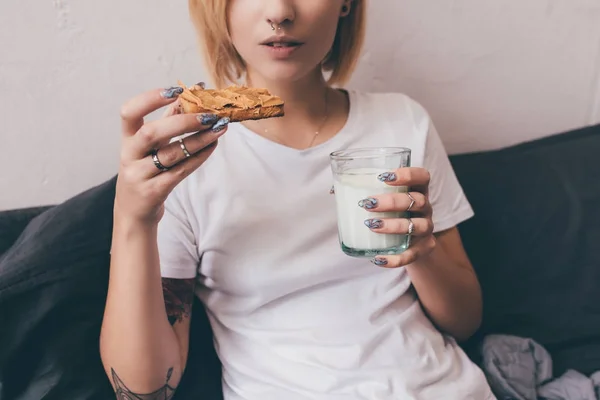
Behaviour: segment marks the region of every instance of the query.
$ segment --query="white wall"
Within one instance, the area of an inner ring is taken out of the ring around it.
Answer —
[[[186,16],[186,1],[140,0],[52,0],[1,0],[0,10],[0,209],[4,209],[59,202],[113,175],[116,171],[119,141],[118,107],[126,98],[145,89],[171,85],[179,79],[190,84],[204,77],[192,29]],[[431,111],[450,153],[496,148],[600,121],[600,0],[371,0],[369,40],[360,68],[351,86],[371,91],[402,90],[419,100]]]

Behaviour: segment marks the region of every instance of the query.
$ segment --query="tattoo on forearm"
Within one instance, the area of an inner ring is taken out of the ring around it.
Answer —
[[[181,321],[185,317],[190,318],[194,295],[195,279],[177,279],[163,278],[162,281],[165,304],[168,319],[172,326],[176,321]]]
[[[144,394],[134,393],[125,386],[123,382],[118,376],[115,371],[111,368],[112,379],[117,400],[169,400],[173,398],[176,389],[168,384],[174,368],[170,368],[168,371],[165,385],[159,389],[149,394]]]

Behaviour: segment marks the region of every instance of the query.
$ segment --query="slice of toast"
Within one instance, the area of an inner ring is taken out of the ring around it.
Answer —
[[[276,117],[280,117],[284,115],[284,103],[282,99],[277,96],[272,95],[267,89],[253,88],[242,86],[231,86],[222,90],[210,89],[206,89],[199,85],[195,85],[188,88],[179,82],[184,91],[179,97],[182,113],[210,113],[215,114],[222,118],[229,117],[231,122],[238,122],[248,120],[255,120]]]

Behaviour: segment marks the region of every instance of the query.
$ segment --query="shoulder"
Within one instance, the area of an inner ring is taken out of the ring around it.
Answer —
[[[432,177],[429,186],[429,198],[433,208],[433,220],[436,233],[455,226],[473,215],[473,211],[464,193],[451,164],[440,136],[427,110],[417,101],[404,93],[371,93],[353,92],[357,104],[366,112],[371,112],[368,116],[369,123],[388,131],[397,141],[389,138],[389,143],[411,148],[411,166],[426,168]]]
[[[395,146],[412,148],[411,158],[414,166],[421,166],[424,162],[428,139],[431,134],[433,125],[429,114],[421,104],[407,94],[396,92],[389,92],[371,93],[354,91],[350,92],[351,112],[359,116],[358,120],[362,121],[364,128],[376,138],[380,139],[384,146]]]
[[[429,114],[423,105],[405,93],[397,92],[365,92],[349,90],[351,101],[354,101],[355,105],[371,115],[384,115],[388,117],[396,118],[410,121],[420,131],[427,132],[431,123]]]

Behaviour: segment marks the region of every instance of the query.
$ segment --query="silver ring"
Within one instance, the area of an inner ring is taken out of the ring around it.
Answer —
[[[165,172],[169,170],[169,168],[165,167],[160,161],[158,157],[158,150],[153,150],[151,153],[152,158],[153,162],[157,169],[161,172]]]
[[[408,217],[409,224],[406,243],[407,248],[409,248],[411,244],[412,235],[415,227],[413,221],[409,218]]]
[[[183,139],[179,139],[179,144],[186,158],[192,157],[191,156],[191,155],[187,149],[183,141]]]
[[[414,205],[416,201],[410,193],[411,192],[406,192],[406,194],[411,201],[411,202],[406,211],[406,212],[410,212],[410,211]]]
[[[270,22],[270,23],[271,28],[274,32],[276,29],[273,22]]]
[[[409,226],[408,225],[408,230],[407,234],[410,235],[412,235],[414,232],[415,226],[413,222],[410,218],[408,218]]]

